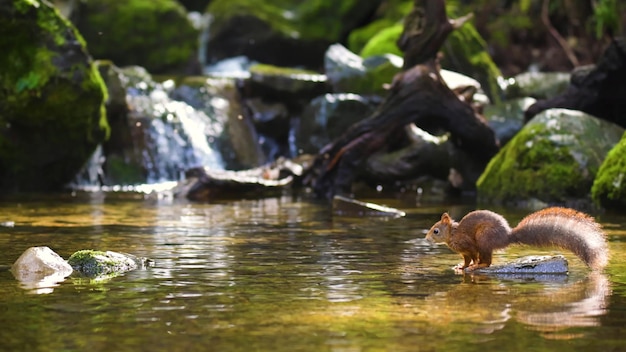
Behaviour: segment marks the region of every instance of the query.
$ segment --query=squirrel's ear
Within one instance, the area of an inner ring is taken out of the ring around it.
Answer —
[[[451,218],[447,212],[446,212],[444,213],[443,213],[441,217],[441,221],[445,223],[446,222],[451,222]]]

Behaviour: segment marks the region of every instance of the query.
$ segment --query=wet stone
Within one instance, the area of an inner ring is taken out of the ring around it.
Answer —
[[[500,265],[496,265],[485,268],[474,270],[473,273],[488,274],[498,274],[514,275],[525,274],[567,274],[569,270],[568,267],[568,263],[564,256],[557,255],[555,256],[526,256],[512,262]]]

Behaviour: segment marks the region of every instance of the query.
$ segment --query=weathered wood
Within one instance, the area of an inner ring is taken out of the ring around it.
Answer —
[[[405,53],[405,64],[404,71],[396,75],[386,98],[378,109],[369,117],[352,126],[347,132],[320,151],[309,173],[304,180],[304,184],[312,186],[317,195],[331,198],[335,194],[349,194],[352,182],[357,178],[367,158],[374,153],[400,147],[398,141],[403,141],[404,127],[410,122],[427,131],[448,131],[455,146],[464,150],[474,160],[485,165],[499,148],[494,134],[468,103],[461,100],[449,88],[440,76],[436,55],[442,43],[452,30],[466,20],[449,21],[445,13],[445,4],[443,0],[415,0],[414,8],[405,22],[405,28],[398,44]]]
[[[606,50],[597,65],[582,67],[574,70],[568,89],[562,94],[551,99],[539,101],[529,107],[525,113],[525,120],[528,121],[533,117],[543,111],[552,108],[562,108],[582,111],[592,115],[615,123],[626,128],[626,38],[616,38]]]
[[[404,71],[414,66],[436,58],[438,52],[449,34],[468,20],[474,16],[471,14],[455,20],[448,19],[445,8],[445,2],[436,0],[415,0],[413,9],[405,19],[403,32],[397,42],[397,46],[404,52]]]

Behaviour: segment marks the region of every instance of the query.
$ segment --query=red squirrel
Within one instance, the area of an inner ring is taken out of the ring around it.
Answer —
[[[445,243],[449,248],[463,256],[465,262],[460,268],[470,271],[481,268],[489,267],[492,262],[492,255],[494,250],[504,248],[512,244],[521,244],[544,247],[556,247],[569,250],[575,254],[592,269],[601,269],[608,264],[608,247],[605,234],[600,225],[590,215],[568,208],[552,207],[538,211],[526,216],[513,230],[503,216],[488,210],[478,210],[470,212],[458,222],[454,221],[446,212],[441,216],[441,220],[434,224],[426,236],[427,240],[434,243]]]

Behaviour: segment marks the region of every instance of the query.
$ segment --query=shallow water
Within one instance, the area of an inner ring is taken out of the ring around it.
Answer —
[[[96,194],[27,197],[0,201],[0,222],[13,221],[0,227],[0,266],[9,266],[29,246],[48,246],[65,258],[80,249],[113,250],[151,258],[155,265],[107,280],[97,281],[71,277],[59,283],[35,287],[18,282],[9,270],[0,270],[0,351],[425,351],[505,350],[509,351],[626,350],[626,264],[626,217],[598,216],[610,235],[612,259],[605,273],[593,273],[568,252],[570,274],[565,276],[513,278],[455,274],[450,268],[462,259],[444,247],[429,245],[422,237],[444,209],[457,218],[473,208],[469,206],[423,206],[407,200],[382,199],[376,201],[407,211],[406,218],[333,217],[327,205],[305,198],[286,196],[256,200],[237,200],[203,204],[163,199]],[[558,252],[514,247],[494,256],[495,264],[529,254],[549,254]],[[505,214],[514,223],[525,214],[510,211]]]

